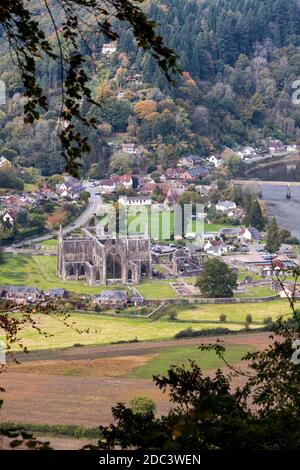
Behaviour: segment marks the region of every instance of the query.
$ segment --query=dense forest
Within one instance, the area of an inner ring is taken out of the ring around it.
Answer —
[[[280,138],[285,142],[299,140],[300,107],[292,104],[293,82],[300,78],[300,6],[297,0],[154,0],[146,3],[150,16],[159,24],[158,28],[166,43],[177,52],[182,73],[174,88],[169,84],[150,57],[136,47],[132,33],[124,26],[120,26],[116,52],[109,57],[102,54],[100,49],[106,40],[87,34],[91,59],[86,65],[91,77],[91,87],[94,96],[101,104],[101,108],[90,108],[83,103],[84,111],[89,116],[95,114],[99,123],[97,129],[87,131],[93,151],[84,161],[82,173],[101,177],[122,167],[122,172],[154,170],[157,163],[165,167],[175,165],[182,154],[194,152],[204,155],[227,146],[234,147],[247,143],[258,145],[270,136]],[[46,91],[52,107],[34,126],[24,126],[22,118],[22,87],[17,69],[13,62],[3,36],[0,40],[0,79],[6,83],[8,96],[7,105],[0,107],[0,154],[20,165],[37,167],[46,175],[62,171],[64,163],[61,156],[57,130],[59,117],[61,73],[58,61],[41,62],[38,73],[41,85]],[[129,160],[115,147],[108,146],[120,133],[144,148],[143,156]],[[55,36],[43,4],[36,0],[33,3],[36,15],[48,29],[50,39],[55,43]],[[52,1],[55,14],[59,20],[59,11]],[[82,51],[87,47],[83,40]],[[122,99],[117,98],[122,90]]]

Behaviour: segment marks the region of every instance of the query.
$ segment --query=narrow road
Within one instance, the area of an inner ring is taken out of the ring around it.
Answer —
[[[85,190],[89,192],[90,194],[88,205],[82,214],[71,224],[69,224],[62,229],[64,236],[75,230],[85,225],[88,221],[94,214],[99,204],[101,204],[101,196],[98,195],[98,188],[88,184],[85,186]],[[57,236],[58,232],[53,232],[45,235],[31,238],[24,239],[23,241],[13,245],[13,249],[14,248],[24,247],[24,243],[32,242],[30,243],[37,243],[51,239]]]

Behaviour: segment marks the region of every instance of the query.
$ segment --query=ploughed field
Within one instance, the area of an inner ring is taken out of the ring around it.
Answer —
[[[1,374],[1,385],[5,387],[4,403],[1,415],[3,422],[11,422],[55,425],[60,424],[69,424],[92,427],[102,424],[109,424],[112,420],[111,407],[118,402],[128,402],[136,396],[147,395],[156,401],[158,414],[166,413],[170,406],[167,395],[162,393],[152,382],[152,374],[164,374],[171,363],[188,365],[188,359],[195,359],[203,370],[210,374],[217,368],[225,364],[212,352],[201,352],[198,347],[201,343],[213,343],[217,338],[198,338],[186,340],[97,347],[76,348],[52,353],[45,351],[37,355],[30,353],[21,357],[21,364],[8,363],[7,373]],[[260,333],[258,334],[237,335],[224,337],[224,344],[227,348],[226,360],[245,369],[246,365],[240,361],[247,351],[252,351],[263,348],[269,343],[268,334]]]

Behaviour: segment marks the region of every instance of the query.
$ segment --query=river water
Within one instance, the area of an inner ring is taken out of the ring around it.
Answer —
[[[300,187],[291,187],[291,199],[286,199],[287,190],[287,186],[275,186],[270,184],[270,185],[261,185],[262,193],[262,199],[264,200],[268,216],[269,215],[276,216],[278,222],[281,227],[290,230],[293,235],[294,236],[300,239]],[[300,182],[300,161],[293,163],[281,163],[275,164],[271,167],[258,168],[247,174],[249,179],[259,179],[265,181],[286,181],[288,186],[288,182]]]

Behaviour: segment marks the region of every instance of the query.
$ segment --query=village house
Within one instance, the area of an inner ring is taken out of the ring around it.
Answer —
[[[12,163],[7,159],[5,157],[1,156],[0,159],[0,168],[2,169],[6,167],[7,168],[8,168],[12,167]]]
[[[223,201],[219,201],[216,205],[216,210],[224,213],[227,214],[231,211],[237,207],[235,202],[227,200]]]
[[[102,194],[111,194],[115,192],[117,187],[116,183],[110,179],[101,179],[103,180],[99,180],[97,186],[99,188],[99,192]]]
[[[252,147],[249,146],[242,149],[238,152],[237,153],[238,156],[240,156],[240,158],[247,160],[252,158],[256,158],[257,157],[257,153],[255,149]]]
[[[122,143],[122,152],[128,154],[136,154],[135,145],[134,143]]]
[[[296,153],[298,151],[297,146],[296,144],[290,144],[286,146],[286,151],[290,153]]]
[[[172,204],[176,204],[179,198],[182,193],[183,192],[177,189],[171,188],[170,188],[168,192],[164,201],[164,204],[167,205]]]
[[[131,83],[135,85],[139,86],[143,85],[142,78],[142,74],[136,73],[138,74],[131,75],[126,77],[125,79],[126,83]]]
[[[67,295],[67,291],[63,288],[52,288],[48,290],[44,290],[43,293],[45,297],[45,298],[56,299],[61,299],[66,297]]]
[[[210,254],[214,256],[221,256],[227,253],[228,251],[228,245],[222,240],[209,240],[204,246],[204,251],[208,254]]]
[[[123,91],[119,91],[117,95],[118,100],[120,100],[124,98],[125,96],[125,92]]]
[[[24,301],[29,303],[34,302],[41,299],[42,297],[42,292],[37,289],[38,288],[23,286],[1,286],[0,291],[0,297],[9,299],[18,300]]]
[[[215,168],[219,167],[220,166],[224,163],[223,159],[221,155],[210,155],[212,156],[208,157],[207,161],[215,166]]]
[[[180,176],[184,171],[184,169],[177,167],[179,168],[169,168],[165,171],[164,176],[165,174],[166,179],[173,180],[175,180],[179,178]]]
[[[102,54],[109,55],[115,53],[117,49],[116,43],[112,42],[110,43],[104,43],[102,47]]]
[[[202,179],[208,176],[209,175],[209,171],[205,168],[201,166],[195,166],[195,167],[187,169],[185,172],[180,175],[180,179],[189,180],[193,181]]]
[[[12,227],[14,224],[17,212],[14,208],[8,208],[10,209],[6,209],[2,215],[2,219],[4,223],[7,223],[11,225]]]
[[[131,196],[133,197],[125,196],[121,196],[118,201],[120,206],[135,206],[150,205],[152,204],[152,200],[151,197],[143,196]]]
[[[259,231],[254,227],[248,227],[242,229],[239,236],[242,241],[248,241],[246,242],[253,241],[260,241],[261,239],[261,235]]]
[[[235,220],[237,220],[242,221],[245,216],[245,211],[243,209],[239,208],[237,208],[229,210],[227,214],[228,218]]]
[[[56,190],[58,194],[62,197],[67,197],[72,199],[76,199],[80,197],[79,193],[83,190],[83,186],[81,182],[77,179],[72,177],[67,177],[63,183],[56,185]]]
[[[128,174],[124,175],[120,175],[122,176],[116,175],[112,175],[109,179],[115,183],[117,188],[120,187],[122,187],[126,189],[132,189],[133,185],[132,178],[132,176]]]
[[[159,191],[165,198],[171,186],[169,183],[160,183],[150,182],[148,183],[147,183],[140,188],[141,193],[149,195],[152,195],[154,191]]]
[[[191,168],[202,163],[202,159],[200,156],[196,155],[190,155],[185,157],[180,158],[179,163],[179,165]]]
[[[286,151],[284,144],[278,139],[274,139],[276,140],[270,140],[268,146],[269,151],[271,155],[284,154]]]
[[[238,228],[223,228],[219,230],[219,236],[226,239],[236,239],[239,237],[240,233],[240,228],[236,227]]]
[[[94,304],[109,308],[124,308],[127,306],[128,302],[128,296],[126,291],[116,290],[115,291],[111,290],[103,290],[100,296],[95,296],[93,300]]]

